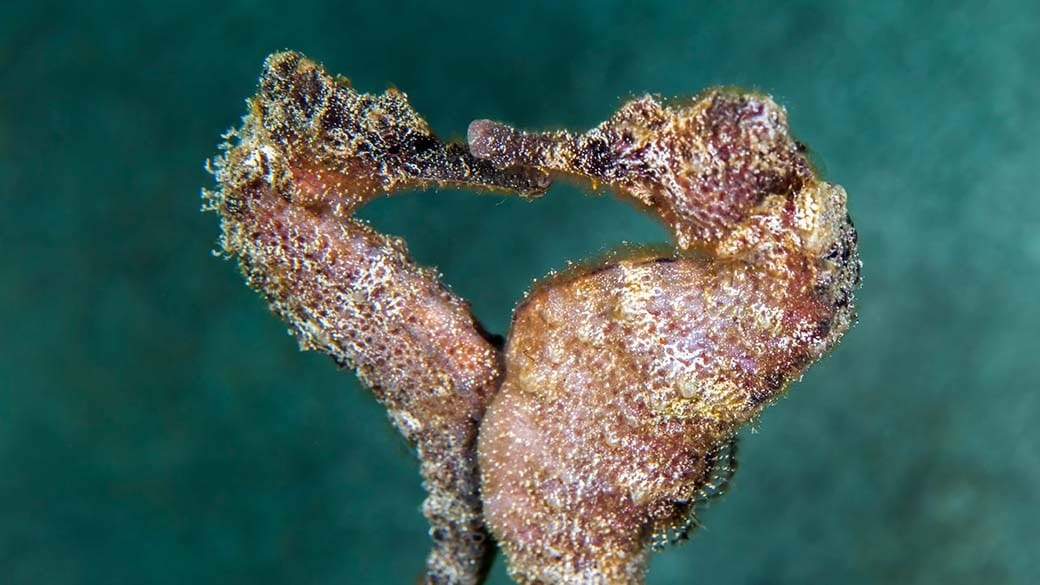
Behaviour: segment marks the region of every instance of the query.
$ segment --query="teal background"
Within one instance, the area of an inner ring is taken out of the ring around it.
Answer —
[[[689,544],[654,556],[650,584],[1030,584],[1040,582],[1040,443],[1037,363],[1040,269],[1040,114],[1040,6],[1035,2],[614,2],[439,3],[259,2],[232,1],[203,3],[7,2],[0,12],[0,584],[410,583],[419,572],[427,545],[416,464],[368,394],[323,356],[303,353],[231,265],[211,256],[218,218],[200,213],[199,188],[212,182],[201,168],[225,129],[237,124],[267,52],[299,49],[373,93],[395,83],[443,137],[461,137],[472,118],[491,117],[531,128],[593,126],[636,93],[691,94],[710,84],[744,84],[770,93],[788,107],[794,131],[814,149],[827,178],[846,186],[860,235],[865,281],[859,295],[860,322],[831,356],[816,366],[744,436],[739,470],[729,496],[702,515],[706,525]],[[406,236],[418,260],[438,266],[492,330],[503,332],[513,305],[534,278],[621,241],[663,241],[665,231],[622,204],[559,185],[538,204],[451,192],[428,192],[375,203],[364,213],[382,229]],[[508,582],[498,561],[493,583]]]

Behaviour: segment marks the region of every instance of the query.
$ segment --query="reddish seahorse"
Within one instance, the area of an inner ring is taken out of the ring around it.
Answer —
[[[601,184],[660,218],[673,232],[677,248],[671,253],[649,250],[624,252],[537,284],[515,311],[506,349],[506,375],[480,430],[479,448],[485,518],[508,557],[511,576],[523,583],[641,583],[650,543],[682,526],[724,455],[732,435],[834,345],[854,321],[853,292],[860,280],[856,232],[846,210],[846,191],[819,179],[800,145],[789,133],[785,111],[765,95],[713,88],[695,98],[663,105],[649,95],[626,104],[606,122],[585,133],[527,133],[483,119],[470,124],[470,150],[501,168],[532,167]]]

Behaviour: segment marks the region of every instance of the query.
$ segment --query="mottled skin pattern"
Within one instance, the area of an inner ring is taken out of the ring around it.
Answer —
[[[428,496],[424,506],[434,544],[426,563],[426,583],[482,583],[495,550],[484,523],[505,550],[510,574],[522,583],[641,583],[649,548],[685,532],[695,506],[717,492],[733,470],[733,434],[838,342],[851,323],[860,265],[843,189],[820,180],[788,128],[785,111],[765,96],[721,88],[666,105],[649,96],[628,102],[612,117],[587,133],[527,133],[484,119],[470,125],[467,145],[439,141],[396,89],[377,96],[359,93],[296,53],[269,56],[242,128],[229,133],[225,151],[211,166],[221,187],[204,193],[208,207],[221,215],[223,254],[237,258],[250,285],[262,293],[305,348],[322,351],[356,373],[386,407],[394,424],[417,448]],[[534,197],[543,194],[556,174],[576,177],[603,186],[660,218],[674,233],[676,248],[630,248],[539,282],[516,309],[504,354],[435,271],[414,264],[401,240],[381,234],[351,215],[368,200],[409,187],[454,186]]]
[[[274,311],[287,322],[303,348],[327,353],[343,366],[352,368],[387,408],[394,425],[416,446],[428,495],[423,507],[435,545],[427,561],[427,583],[480,583],[495,552],[482,521],[475,453],[477,430],[490,395],[498,388],[502,371],[501,356],[473,317],[467,304],[444,287],[435,271],[417,266],[409,257],[403,241],[380,234],[350,215],[363,202],[405,187],[452,185],[536,195],[549,186],[544,173],[531,169],[505,173],[471,156],[463,145],[441,143],[407,103],[403,94],[392,90],[380,96],[357,93],[296,53],[269,56],[243,127],[231,133],[223,155],[213,163],[220,190],[206,193],[207,206],[221,215],[223,253],[238,258],[248,283],[267,297]]]
[[[523,583],[642,583],[650,543],[683,522],[712,472],[713,455],[726,447],[733,434],[834,345],[853,322],[852,295],[860,277],[855,231],[847,216],[843,189],[818,180],[800,145],[789,136],[785,112],[767,97],[717,88],[689,101],[663,106],[649,96],[630,102],[600,126],[580,136],[566,132],[529,134],[489,121],[475,121],[468,132],[472,152],[504,168],[532,166],[602,184],[657,215],[674,233],[678,250],[666,255],[643,250],[625,253],[537,285],[515,311],[506,351],[506,376],[481,428],[479,446],[486,519],[507,555],[511,576]]]

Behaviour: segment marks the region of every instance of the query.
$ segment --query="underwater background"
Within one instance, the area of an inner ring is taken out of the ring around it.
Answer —
[[[1040,582],[1040,357],[1040,4],[1033,2],[616,2],[433,3],[381,2],[53,2],[7,1],[0,14],[0,584],[271,584],[414,583],[428,546],[417,465],[370,395],[325,356],[303,352],[230,263],[213,257],[218,217],[200,213],[199,187],[213,185],[203,168],[225,129],[238,125],[266,54],[288,48],[304,52],[368,93],[399,86],[440,136],[461,138],[473,118],[493,118],[530,128],[593,126],[633,94],[683,95],[717,83],[757,87],[787,107],[794,133],[811,147],[825,177],[847,188],[864,266],[857,327],[741,437],[740,467],[727,497],[700,514],[704,525],[688,543],[653,556],[649,584],[1031,584]],[[625,205],[560,184],[538,203],[444,191],[378,201],[363,212],[379,229],[404,236],[418,261],[437,266],[492,331],[505,332],[512,307],[535,278],[623,241],[666,241],[665,230]],[[508,583],[499,558],[491,583]]]

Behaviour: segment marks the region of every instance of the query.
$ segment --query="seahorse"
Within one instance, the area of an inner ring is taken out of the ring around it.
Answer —
[[[719,474],[732,466],[729,455],[734,434],[838,342],[854,321],[854,291],[860,280],[857,234],[846,210],[846,191],[819,178],[800,143],[789,132],[786,112],[766,95],[716,87],[691,99],[662,103],[650,95],[626,103],[608,120],[582,135],[568,132],[528,133],[484,119],[471,123],[467,137],[473,153],[503,169],[532,167],[601,185],[659,218],[675,236],[674,250],[637,249],[620,252],[538,283],[515,310],[506,348],[505,379],[492,400],[480,432],[479,451],[485,519],[508,557],[510,574],[521,583],[642,583],[650,546],[686,529],[693,507]]]
[[[242,127],[229,133],[223,152],[210,166],[221,188],[204,192],[206,208],[221,214],[221,253],[237,258],[249,285],[265,295],[273,311],[286,321],[302,348],[327,353],[341,366],[352,369],[388,411],[392,423],[416,447],[427,495],[423,508],[434,544],[426,563],[426,583],[482,583],[496,551],[483,523],[475,452],[477,433],[487,402],[501,381],[502,359],[496,341],[473,316],[466,302],[441,283],[438,272],[415,264],[402,239],[381,234],[352,214],[370,200],[409,188],[450,185],[536,197],[550,186],[546,174],[535,169],[500,170],[470,154],[465,145],[440,141],[397,89],[378,96],[355,91],[346,79],[330,76],[319,64],[294,52],[268,56]]]

